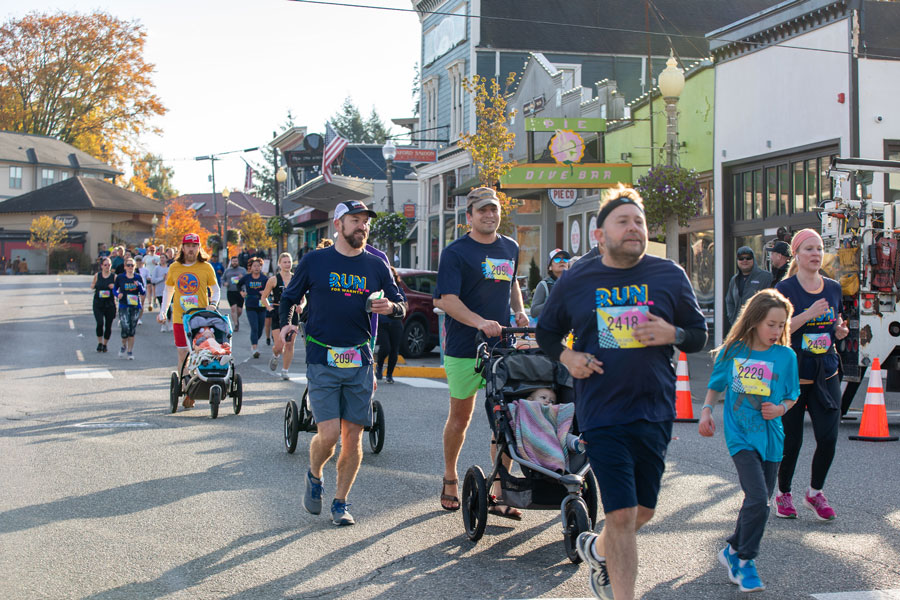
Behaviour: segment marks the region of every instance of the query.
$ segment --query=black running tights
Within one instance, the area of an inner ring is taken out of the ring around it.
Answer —
[[[113,321],[116,316],[116,309],[114,305],[110,306],[104,307],[93,306],[93,312],[96,322],[96,336],[106,340],[110,339]]]
[[[832,398],[819,398],[820,393],[814,384],[802,384],[798,402],[781,418],[785,434],[783,459],[778,474],[778,486],[781,493],[790,492],[792,480],[803,441],[805,412],[809,412],[816,443],[811,469],[810,486],[818,490],[823,489],[826,477],[834,458],[840,419],[840,384],[838,375],[825,380],[825,387]]]

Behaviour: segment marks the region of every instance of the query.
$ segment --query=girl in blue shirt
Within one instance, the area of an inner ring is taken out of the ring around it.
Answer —
[[[250,335],[252,358],[259,358],[258,341],[264,329],[266,313],[266,308],[262,300],[262,293],[269,278],[261,275],[262,259],[255,257],[248,262],[250,272],[239,281],[238,287],[245,302],[245,310],[251,330]]]
[[[734,532],[718,555],[718,559],[728,570],[729,579],[745,592],[761,590],[765,587],[758,575],[754,560],[757,555],[769,512],[769,501],[774,491],[784,446],[784,432],[780,418],[790,409],[800,394],[796,355],[790,346],[790,325],[793,308],[789,300],[775,290],[767,289],[755,294],[743,308],[723,344],[714,351],[716,358],[699,424],[700,435],[710,437],[716,432],[712,414],[717,397],[725,391],[723,424],[727,446],[737,470],[741,487],[745,495]]]
[[[122,342],[122,346],[119,352],[119,357],[125,357],[126,353],[128,360],[134,360],[133,350],[136,328],[142,308],[141,300],[146,294],[144,282],[140,275],[135,272],[135,260],[128,256],[124,262],[124,273],[117,276],[114,285],[114,293],[119,302],[119,319]]]

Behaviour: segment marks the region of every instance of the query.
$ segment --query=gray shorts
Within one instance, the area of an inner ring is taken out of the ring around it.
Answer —
[[[306,364],[310,407],[317,423],[339,418],[365,427],[373,424],[372,400],[374,395],[374,372],[371,364],[356,368],[340,368],[317,364]]]

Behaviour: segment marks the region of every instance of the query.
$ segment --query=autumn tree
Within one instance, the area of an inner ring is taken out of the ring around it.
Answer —
[[[268,234],[266,221],[262,216],[257,213],[246,212],[239,226],[242,237],[242,242],[246,248],[261,249],[272,249],[275,245],[275,240]]]
[[[171,180],[174,175],[174,169],[163,164],[162,157],[151,153],[146,153],[133,163],[133,174],[126,187],[140,194],[163,201],[176,197],[179,193],[173,188]]]
[[[207,242],[211,232],[205,229],[197,218],[196,212],[181,202],[171,202],[165,209],[164,217],[156,228],[155,243],[162,243],[166,246],[179,247],[184,235],[188,233],[196,233],[200,238],[200,246],[207,249]]]
[[[47,251],[47,274],[50,274],[50,254],[55,250],[63,248],[68,244],[64,243],[68,236],[67,230],[63,222],[47,215],[43,215],[32,220],[30,228],[30,238],[26,244],[30,247]]]
[[[478,179],[482,186],[496,188],[502,176],[512,168],[515,163],[506,159],[505,155],[513,149],[515,144],[515,136],[507,127],[508,117],[515,115],[516,111],[507,112],[507,91],[515,83],[516,73],[510,72],[505,82],[505,88],[501,90],[501,86],[498,80],[477,75],[463,80],[463,85],[472,98],[475,108],[477,128],[475,134],[462,134],[459,143],[459,147],[469,152],[476,170]],[[498,190],[497,195],[500,200],[501,210],[501,219],[500,232],[509,235],[514,228],[510,217],[520,203]]]
[[[105,12],[83,14],[60,12],[52,13],[33,12],[19,19],[10,19],[0,26],[0,130],[46,135],[70,144],[103,161],[119,167],[128,159],[137,158],[137,140],[142,134],[159,131],[151,123],[153,118],[165,114],[166,110],[155,93],[151,76],[155,66],[144,61],[145,28],[138,23],[119,19]]]

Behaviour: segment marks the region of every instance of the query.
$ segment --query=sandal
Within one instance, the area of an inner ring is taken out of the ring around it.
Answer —
[[[186,409],[192,408],[194,405],[194,400],[191,398],[186,396],[183,401],[183,407]]]
[[[488,512],[493,515],[517,521],[522,521],[522,512],[517,508],[507,505],[501,504],[497,497],[493,495],[489,495],[489,503]]]
[[[460,505],[458,497],[444,493],[444,488],[449,485],[458,485],[458,479],[448,480],[444,478],[443,483],[442,492],[440,496],[441,508],[447,511],[455,511],[459,510]],[[455,503],[455,506],[447,506],[444,502]]]

